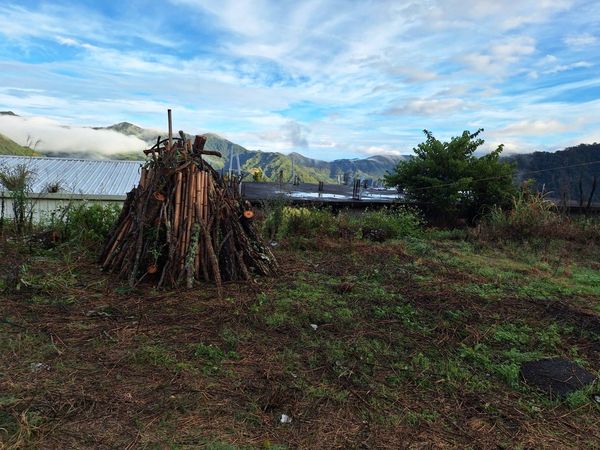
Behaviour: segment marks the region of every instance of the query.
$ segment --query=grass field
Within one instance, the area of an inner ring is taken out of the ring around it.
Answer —
[[[68,245],[44,251],[34,246],[8,242],[2,243],[0,322],[0,439],[5,448],[213,448],[600,448],[600,405],[594,401],[595,386],[562,400],[551,399],[520,381],[519,366],[524,361],[553,356],[569,357],[595,373],[600,369],[600,268],[596,247],[559,241],[491,244],[453,232],[426,232],[421,236],[378,243],[345,238],[283,240],[274,250],[282,268],[280,277],[225,285],[225,299],[217,300],[213,287],[205,286],[191,291],[159,292],[146,285],[133,290],[96,267],[93,254]],[[282,413],[292,420],[281,424]]]

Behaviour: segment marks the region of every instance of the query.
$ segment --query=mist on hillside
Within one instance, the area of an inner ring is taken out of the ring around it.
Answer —
[[[92,155],[108,157],[112,155],[128,152],[140,151],[146,148],[147,144],[143,140],[133,136],[128,136],[111,130],[90,128],[74,126],[65,126],[54,120],[40,117],[22,117],[3,114],[0,118],[0,133],[8,137],[23,146],[35,146],[35,150],[42,152],[55,153],[71,153],[79,155],[86,153]]]

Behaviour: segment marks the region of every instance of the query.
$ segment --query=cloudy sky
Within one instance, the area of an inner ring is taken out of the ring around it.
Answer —
[[[600,141],[600,1],[553,0],[525,0],[506,2],[495,0],[343,1],[274,1],[215,0],[38,2],[0,0],[2,15],[0,30],[0,110],[12,110],[24,116],[44,118],[29,121],[35,138],[35,123],[101,126],[127,120],[145,127],[165,129],[166,109],[172,107],[176,126],[190,132],[215,132],[251,149],[294,151],[327,160],[383,153],[407,153],[422,140],[425,127],[442,139],[483,126],[488,144],[505,143],[507,151],[553,150],[576,143]]]

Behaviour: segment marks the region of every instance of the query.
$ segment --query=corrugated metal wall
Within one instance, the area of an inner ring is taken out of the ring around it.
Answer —
[[[37,195],[33,194],[30,199],[33,213],[32,217],[35,223],[51,220],[53,214],[58,215],[67,207],[72,204],[77,204],[83,202],[89,203],[114,204],[122,206],[126,196],[95,196],[75,195],[55,194]],[[2,202],[4,205],[4,219],[13,219],[12,199],[9,192],[0,192],[0,212],[2,207]]]

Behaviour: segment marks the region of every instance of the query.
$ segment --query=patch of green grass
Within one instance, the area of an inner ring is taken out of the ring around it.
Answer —
[[[325,384],[320,384],[315,386],[311,385],[305,388],[306,394],[315,399],[320,400],[330,400],[339,403],[344,403],[348,400],[349,396],[349,392],[347,390],[339,389],[331,385]]]
[[[211,344],[198,343],[192,346],[194,358],[200,360],[202,363],[202,372],[207,375],[217,375],[221,370],[222,361],[229,359],[238,359],[239,355],[234,351],[225,351],[215,345]]]
[[[224,347],[227,351],[236,351],[237,347],[242,339],[242,336],[232,329],[228,327],[225,327],[220,334],[222,341],[223,339]]]
[[[147,364],[159,367],[174,368],[177,363],[177,359],[169,350],[158,344],[146,344],[138,348],[134,355],[135,362],[142,364]]]
[[[459,355],[476,369],[481,371],[485,374],[494,375],[514,389],[521,388],[519,376],[520,367],[523,362],[540,358],[544,354],[537,352],[522,352],[515,348],[498,352],[487,345],[482,343],[478,343],[473,346],[469,346],[462,344],[459,350]]]
[[[502,297],[504,290],[502,287],[497,284],[493,283],[472,283],[462,286],[456,286],[456,289],[465,292],[476,295],[480,297],[488,300],[495,299]]]
[[[18,360],[23,366],[27,366],[31,363],[43,362],[58,355],[59,353],[56,347],[52,342],[49,336],[39,333],[30,332],[11,333],[0,333],[0,359],[7,361],[13,361]]]
[[[574,266],[572,270],[572,275],[571,279],[572,285],[572,290],[579,295],[587,295],[600,297],[600,271],[585,267],[578,266]]]
[[[429,256],[434,253],[434,249],[433,245],[425,240],[420,239],[416,238],[407,238],[405,241],[406,249],[409,254],[419,257]]]
[[[560,328],[557,324],[553,323],[537,331],[535,335],[537,339],[545,348],[550,349],[555,349],[561,342]]]
[[[416,426],[425,423],[431,424],[438,420],[440,416],[436,411],[432,410],[425,409],[420,411],[413,411],[411,410],[407,411],[404,417],[408,425],[412,426]]]
[[[503,342],[514,345],[527,345],[532,339],[533,330],[528,326],[524,324],[506,323],[497,326],[492,336],[493,339],[499,342]]]

